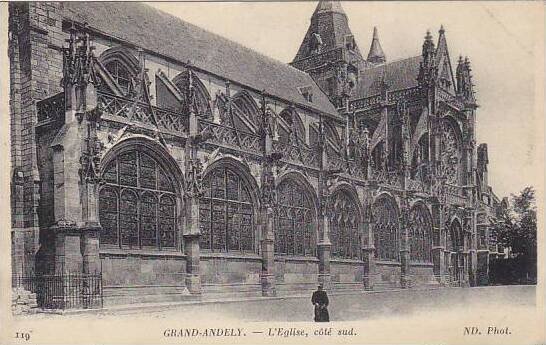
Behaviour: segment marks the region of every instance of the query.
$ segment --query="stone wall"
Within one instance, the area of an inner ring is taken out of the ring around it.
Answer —
[[[401,269],[399,263],[392,263],[376,262],[376,272],[374,284],[374,290],[396,289],[400,288],[400,279]]]
[[[202,253],[200,260],[200,271],[204,297],[213,298],[221,295],[228,296],[261,296],[260,274],[262,265],[261,258],[257,255],[249,255],[245,257],[232,255],[222,255]]]
[[[186,269],[186,261],[183,255],[175,253],[148,253],[136,252],[130,253],[126,252],[102,251],[101,255],[103,282],[104,288],[115,286],[124,286],[128,287],[152,285],[159,286],[183,286]]]
[[[434,276],[432,264],[410,264],[410,269],[409,273],[410,277],[411,287],[428,286],[426,285],[437,284]]]
[[[363,281],[363,262],[352,260],[341,260],[331,259],[331,277],[332,289],[337,290],[361,290],[364,288]]]
[[[319,271],[318,264],[318,259],[314,258],[303,258],[275,257],[275,266],[276,288],[278,295],[295,294],[293,293],[302,294],[315,290],[318,283],[318,275]]]

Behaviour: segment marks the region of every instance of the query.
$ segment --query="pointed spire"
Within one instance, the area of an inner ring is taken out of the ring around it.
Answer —
[[[372,42],[370,48],[367,58],[367,61],[374,64],[378,64],[386,62],[386,58],[379,41],[378,32],[377,27],[374,27],[373,34]]]
[[[353,35],[349,26],[348,18],[339,1],[332,1],[320,0],[311,18],[310,24],[306,34],[294,59],[293,62],[303,60],[318,53],[331,50],[338,48],[345,48],[353,51],[360,60],[362,58],[358,46],[355,44]]]
[[[345,15],[346,15],[339,1],[334,1],[320,0],[313,14],[313,16],[323,13],[339,13]]]
[[[434,53],[435,49],[434,43],[432,39],[433,38],[430,32],[430,30],[427,30],[424,43],[423,44],[423,48],[422,50],[423,56],[430,53]]]
[[[443,25],[441,25],[441,26],[438,32],[439,32],[438,42],[437,47],[437,55],[441,55],[447,51],[447,43],[445,35],[445,30]]]
[[[435,67],[435,55],[436,51],[435,47],[430,30],[427,30],[425,38],[422,49],[422,61],[420,64],[420,69],[418,79],[420,84],[426,85],[430,83],[435,77],[436,72]]]

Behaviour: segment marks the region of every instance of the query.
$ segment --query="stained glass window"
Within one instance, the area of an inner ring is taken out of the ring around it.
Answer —
[[[410,251],[410,259],[415,262],[424,262],[428,263],[431,262],[432,238],[431,234],[432,228],[431,218],[430,217],[428,211],[424,205],[418,205],[411,209],[409,220],[409,229]]]
[[[105,67],[108,71],[117,84],[120,89],[124,94],[128,94],[130,88],[131,80],[131,76],[128,70],[122,63],[117,60],[112,61],[107,63]]]
[[[359,231],[359,211],[354,201],[344,191],[337,191],[332,197],[333,214],[330,221],[330,240],[332,244],[331,251],[332,256],[341,258],[360,259],[361,235]]]
[[[316,256],[316,237],[314,229],[314,220],[315,216],[313,207],[311,201],[306,192],[299,184],[292,180],[288,179],[282,182],[278,188],[278,210],[276,219],[275,234],[275,253],[279,254],[303,256]]]
[[[100,240],[101,245],[114,245],[124,248],[172,248],[176,246],[176,199],[174,186],[172,180],[165,171],[152,156],[136,150],[132,150],[121,154],[107,164],[103,176],[105,183],[99,194],[99,212],[102,229]]]
[[[254,221],[253,204],[250,194],[250,186],[234,171],[227,167],[220,167],[211,171],[203,180],[204,195],[200,200],[200,228],[201,232],[200,243],[201,249],[223,252],[228,251],[251,252],[255,250],[254,240],[255,228]]]
[[[374,203],[373,208],[374,238],[376,253],[376,257],[381,260],[394,261],[399,261],[399,230],[398,213],[395,205],[393,201],[384,197],[379,199]]]

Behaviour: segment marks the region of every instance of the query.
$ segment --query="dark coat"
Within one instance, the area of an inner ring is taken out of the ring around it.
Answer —
[[[313,294],[311,299],[312,303],[315,307],[314,314],[314,322],[329,322],[329,314],[327,309],[329,302],[328,297],[326,292],[322,290],[316,290]]]

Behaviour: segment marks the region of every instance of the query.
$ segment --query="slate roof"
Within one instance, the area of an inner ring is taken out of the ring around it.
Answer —
[[[131,2],[70,2],[63,2],[63,15],[66,20],[72,20],[79,23],[88,23],[89,27],[105,35],[125,41],[184,63],[190,61],[193,66],[260,91],[265,89],[267,93],[285,100],[306,106],[337,117],[337,110],[308,74],[286,64],[268,57],[225,38],[144,4]],[[309,102],[300,94],[298,87],[312,86],[313,102]]]
[[[313,34],[319,34],[323,44],[321,48],[323,52],[338,48],[345,46],[345,37],[349,35],[353,35],[349,26],[347,17],[341,6],[340,1],[320,1],[317,6],[311,18],[310,24],[298,51],[293,61],[298,61],[306,58],[312,55],[311,48],[309,43]],[[358,46],[355,44],[354,51],[359,59],[363,59]]]
[[[422,55],[417,56],[395,61],[369,68],[360,71],[360,76],[354,98],[356,99],[368,97],[380,94],[384,79],[389,87],[389,91],[401,90],[418,86],[417,78],[422,57]]]

